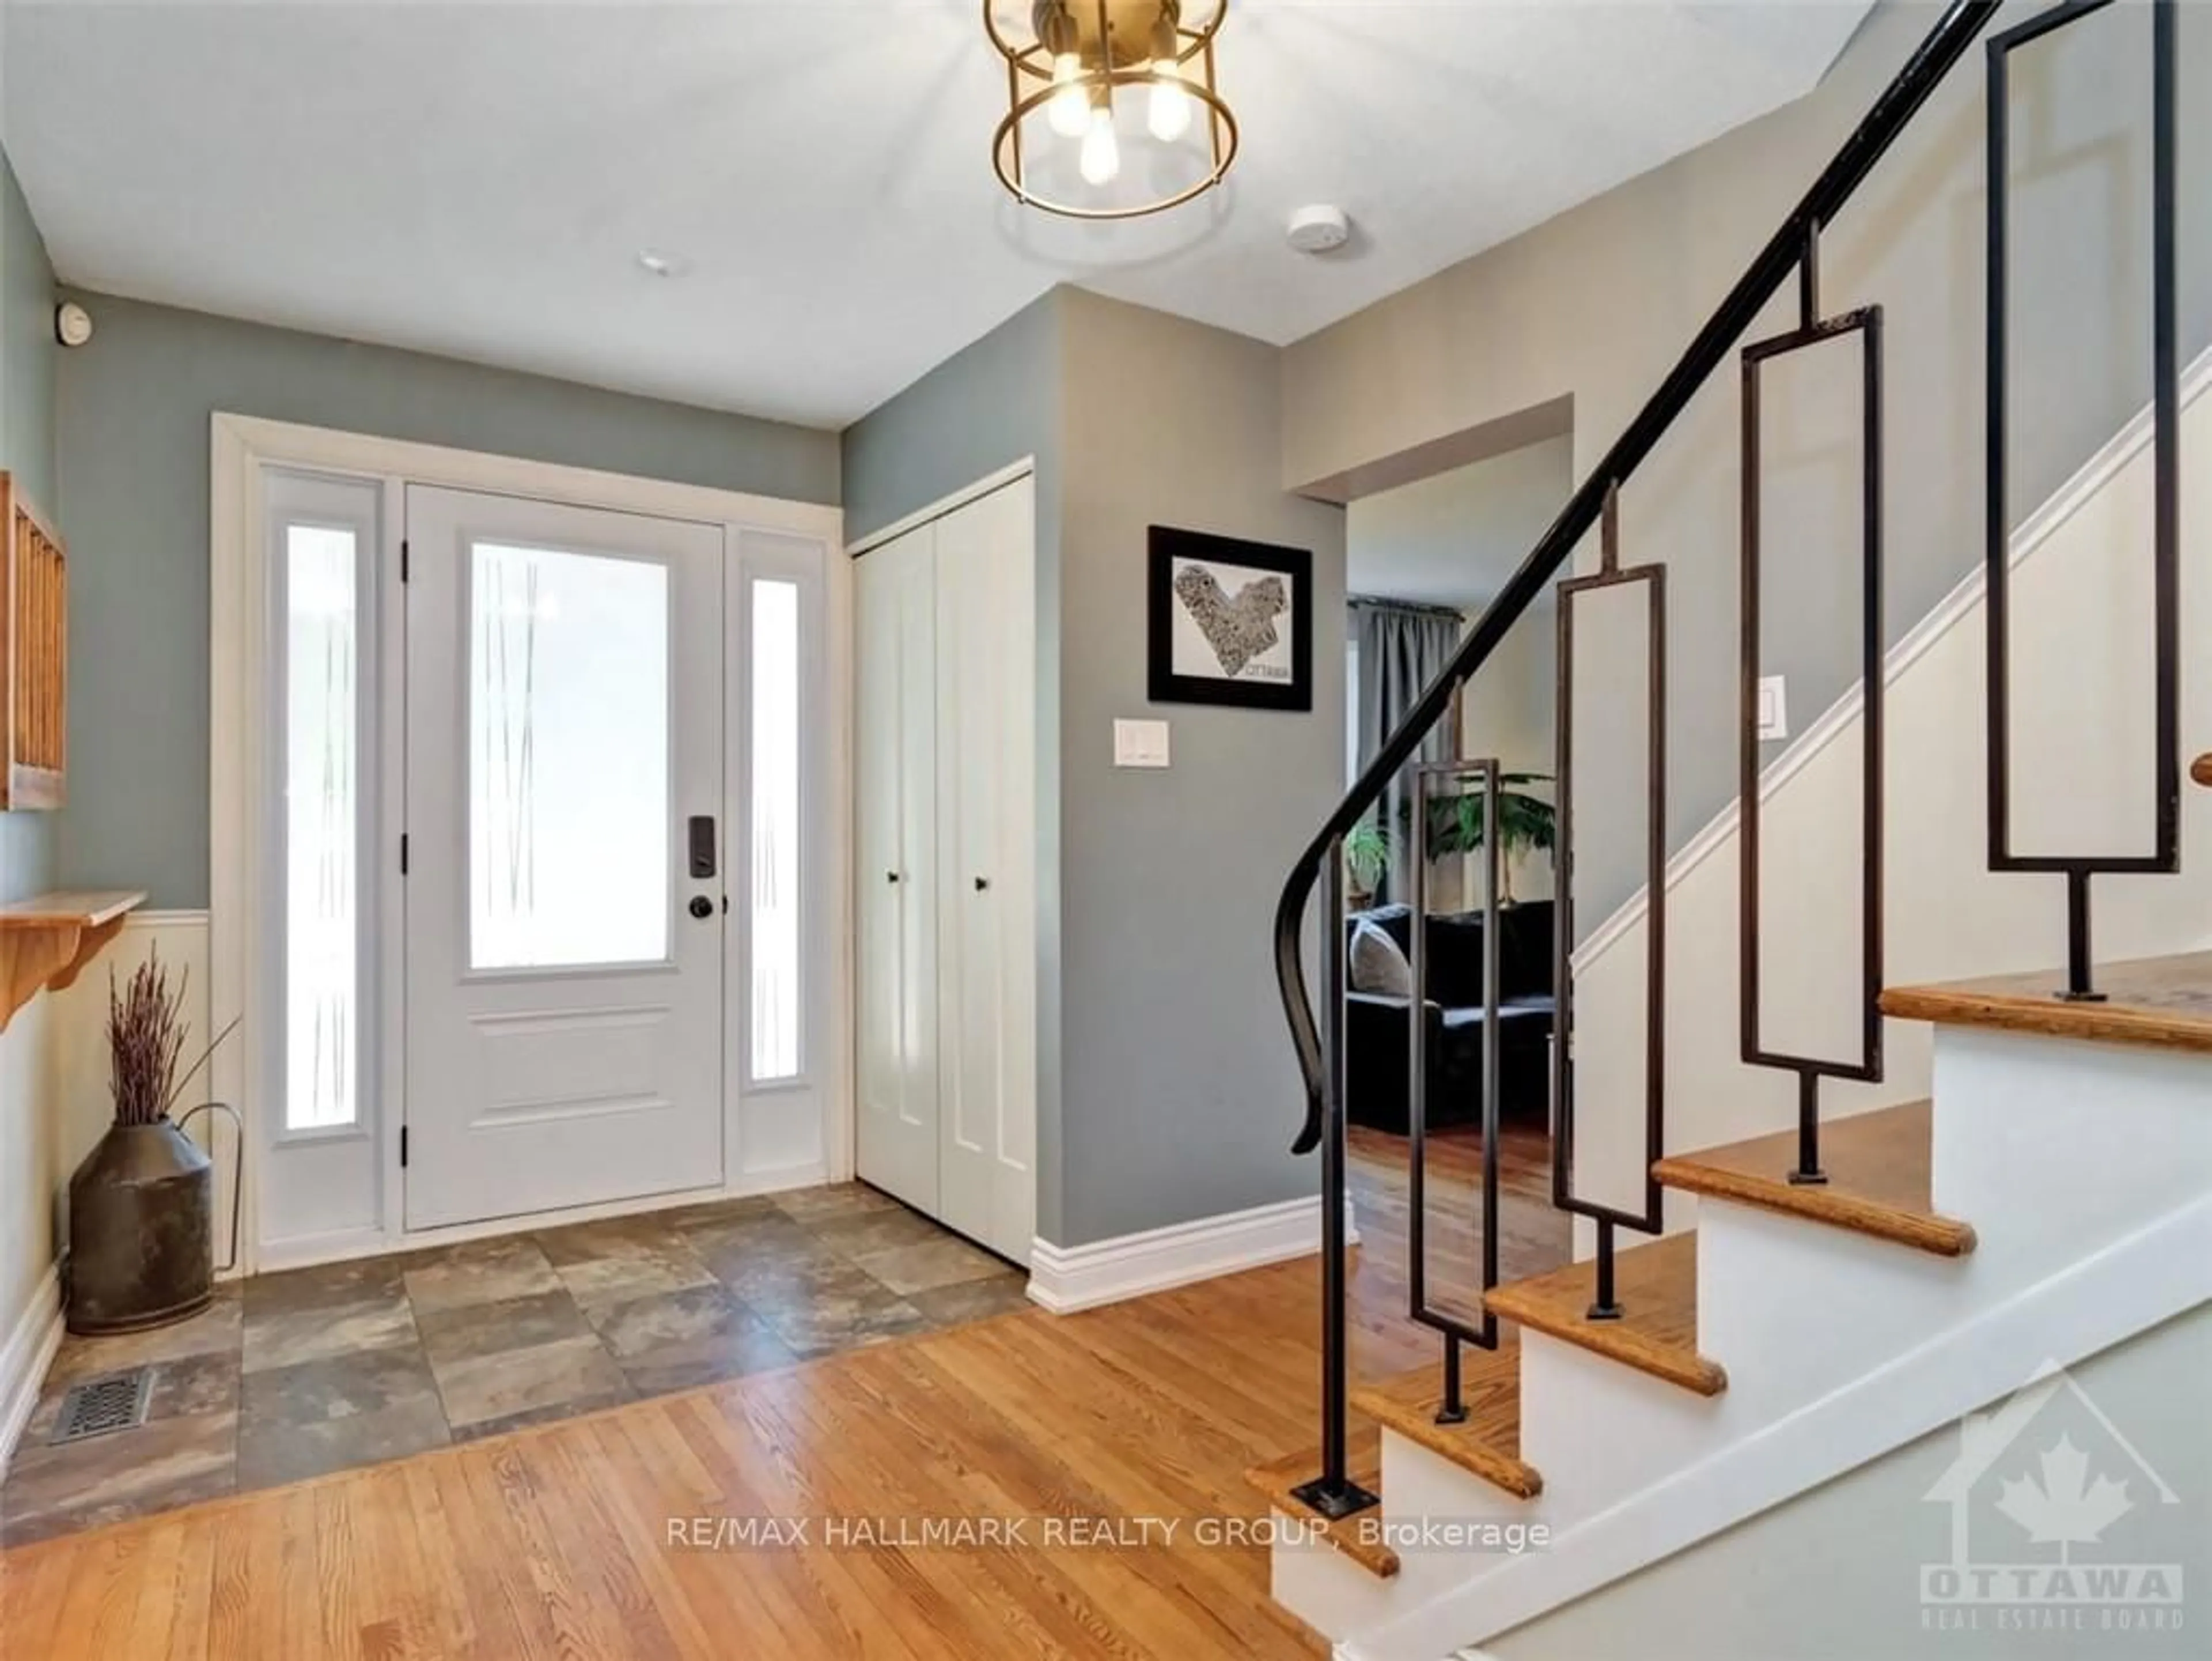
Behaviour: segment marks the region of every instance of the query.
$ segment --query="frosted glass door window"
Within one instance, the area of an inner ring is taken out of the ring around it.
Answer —
[[[349,1125],[356,1120],[359,1029],[357,908],[359,795],[359,579],[357,533],[350,527],[295,523],[283,526],[286,636],[284,825],[288,888],[284,916],[286,1129],[318,1129]]]
[[[669,585],[665,567],[645,561],[478,541],[471,545],[468,727],[471,968],[489,970],[660,961],[668,958],[672,907],[669,688]]]
[[[756,1081],[793,1078],[800,1073],[801,964],[799,587],[793,581],[757,580],[752,584],[750,797],[750,1075]]]

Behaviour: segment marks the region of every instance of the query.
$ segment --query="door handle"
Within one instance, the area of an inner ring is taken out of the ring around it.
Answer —
[[[714,902],[705,895],[695,895],[690,901],[687,908],[690,916],[695,919],[706,920],[713,916],[714,909]]]
[[[884,877],[888,884],[896,885],[901,882],[901,873],[894,869],[886,873]]]
[[[712,879],[717,874],[715,818],[709,815],[692,816],[689,821],[689,874],[695,880]]]
[[[980,892],[988,891],[989,885],[989,879],[981,875],[973,878],[973,883],[975,891]]]

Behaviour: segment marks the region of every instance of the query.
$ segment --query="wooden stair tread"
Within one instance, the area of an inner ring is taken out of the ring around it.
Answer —
[[[1276,1510],[1316,1528],[1332,1548],[1381,1579],[1397,1576],[1401,1564],[1398,1554],[1381,1539],[1378,1530],[1383,1514],[1378,1506],[1342,1519],[1328,1519],[1298,1499],[1292,1490],[1313,1480],[1322,1470],[1321,1450],[1316,1446],[1300,1450],[1249,1469],[1246,1478]],[[1381,1451],[1379,1430],[1354,1423],[1347,1439],[1347,1475],[1370,1493],[1380,1493]]]
[[[1716,1396],[1726,1388],[1725,1371],[1696,1349],[1696,1244],[1694,1229],[1617,1252],[1615,1295],[1624,1312],[1618,1320],[1591,1321],[1586,1316],[1595,1293],[1595,1260],[1585,1260],[1536,1277],[1500,1286],[1487,1294],[1486,1303],[1499,1317],[1595,1352],[1701,1395]]]
[[[1972,1250],[1977,1240],[1972,1226],[1935,1212],[1931,1196],[1932,1103],[1923,1100],[1822,1123],[1820,1161],[1829,1179],[1825,1184],[1799,1185],[1787,1180],[1799,1154],[1796,1129],[1662,1159],[1652,1167],[1655,1178],[1669,1187],[1809,1219],[1942,1256],[1958,1256]]]
[[[1509,1339],[1493,1351],[1462,1347],[1462,1398],[1468,1416],[1460,1423],[1439,1425],[1435,1416],[1442,1403],[1443,1368],[1441,1361],[1352,1390],[1352,1406],[1383,1427],[1515,1496],[1531,1499],[1542,1491],[1540,1474],[1520,1458],[1519,1346]]]
[[[1881,1008],[1889,1017],[1992,1028],[2056,1037],[2212,1052],[2212,952],[2200,952],[2098,965],[2094,985],[2106,995],[2103,1002],[2070,1002],[2053,995],[2065,977],[2056,970],[1945,983],[1889,989],[1881,995]]]

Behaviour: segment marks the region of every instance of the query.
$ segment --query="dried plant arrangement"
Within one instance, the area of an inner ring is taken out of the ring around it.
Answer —
[[[131,973],[126,984],[119,989],[112,966],[109,970],[110,994],[106,1032],[110,1050],[110,1082],[118,1126],[149,1126],[163,1120],[182,1092],[239,1022],[235,1019],[206,1046],[180,1078],[177,1071],[187,1036],[182,1012],[188,973],[179,975],[173,988],[156,952],[149,952],[148,960]]]

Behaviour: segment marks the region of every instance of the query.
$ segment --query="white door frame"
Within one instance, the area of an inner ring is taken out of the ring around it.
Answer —
[[[266,1106],[274,1098],[263,1035],[279,1013],[266,988],[266,945],[277,909],[269,904],[265,842],[271,623],[263,469],[273,466],[376,480],[382,485],[381,559],[396,569],[404,523],[403,489],[408,482],[717,524],[725,531],[726,649],[742,663],[739,542],[749,530],[819,539],[825,551],[818,589],[824,649],[814,688],[828,736],[819,777],[810,782],[820,846],[814,1006],[823,1016],[807,1050],[824,1155],[818,1164],[747,1176],[744,1162],[744,1072],[725,1070],[725,1167],[717,1193],[738,1193],[848,1177],[852,1168],[850,879],[852,827],[851,578],[840,508],[218,412],[210,417],[210,1019],[214,1031],[240,1015],[240,1031],[210,1064],[212,1094],[237,1108],[245,1123],[246,1170],[240,1267],[247,1273],[513,1230],[513,1220],[407,1233],[402,1220],[397,1113],[382,1099],[366,1104],[361,1137],[375,1137],[374,1223],[276,1243],[264,1240],[262,1185],[274,1141]],[[381,1097],[396,1100],[404,1033],[398,1019],[404,952],[379,953],[373,1078]],[[374,858],[396,850],[404,817],[398,745],[374,759],[382,815]],[[362,923],[387,942],[404,940],[398,885],[383,882]],[[675,1203],[680,1196],[549,1214],[542,1225]],[[741,928],[726,934],[726,1002],[744,995]],[[397,721],[401,684],[387,675],[377,690],[386,722]],[[396,630],[399,595],[394,583],[380,597],[380,626]],[[754,1092],[791,1099],[791,1086]],[[743,801],[733,774],[730,799]]]

